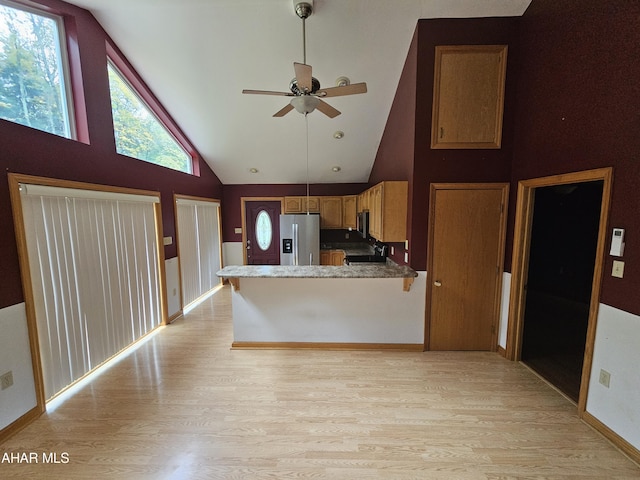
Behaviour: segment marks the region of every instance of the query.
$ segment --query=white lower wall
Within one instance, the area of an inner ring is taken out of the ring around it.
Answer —
[[[10,371],[13,375],[13,385],[5,390],[0,390],[0,429],[4,428],[37,406],[35,387],[32,365],[26,315],[25,304],[21,303],[0,310],[0,376]]]
[[[600,304],[586,411],[592,415],[640,451],[640,317],[604,304]],[[610,384],[608,388],[599,383],[600,369],[610,372]]]
[[[506,349],[507,341],[508,322],[511,280],[511,273],[507,272],[503,272],[502,284],[501,305],[499,327],[498,346]]]
[[[170,318],[181,310],[180,293],[180,277],[178,257],[174,257],[165,261],[166,283],[167,290],[166,292],[168,303],[168,316]]]
[[[243,246],[242,242],[224,242],[222,247],[223,247],[223,266],[238,265],[243,265],[244,263]]]
[[[240,278],[240,291],[234,291],[232,295],[234,331],[234,342],[292,342],[422,344],[424,340],[424,325],[426,272],[420,272],[409,292],[403,292],[403,280],[399,278],[390,279],[364,278],[347,279],[337,278],[314,278],[296,279],[274,278]]]

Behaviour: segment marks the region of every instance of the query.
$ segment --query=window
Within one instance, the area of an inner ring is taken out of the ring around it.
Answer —
[[[265,210],[261,210],[258,214],[256,218],[255,233],[257,242],[259,247],[262,251],[266,251],[271,246],[272,238],[272,223],[269,214]]]
[[[216,272],[221,269],[220,203],[216,201],[210,200],[198,200],[176,196],[177,233],[179,253],[183,308],[188,308],[221,283],[221,279],[216,276]]]
[[[3,1],[0,5],[0,118],[68,138],[74,136],[71,114],[71,96],[68,90],[68,74],[65,37],[62,18]]]
[[[109,60],[108,68],[116,147],[118,153],[183,172],[191,174],[193,171],[192,158],[183,148],[140,97],[113,63]]]
[[[161,272],[158,235],[159,196],[135,192],[124,192],[69,188],[46,185],[20,183],[20,200],[39,343],[45,398],[49,399],[111,357],[159,326],[163,320]]]

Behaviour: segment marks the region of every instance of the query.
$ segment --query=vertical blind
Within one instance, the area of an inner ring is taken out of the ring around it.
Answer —
[[[178,198],[176,202],[177,208],[177,233],[179,245],[180,267],[183,307],[187,306],[220,284],[220,280],[215,273],[221,268],[221,261],[220,257],[221,245],[219,226],[219,214],[220,206],[218,202],[199,201],[195,200]]]
[[[154,203],[158,197],[67,189],[32,185],[21,185],[21,197],[44,382],[45,398],[50,398],[162,323],[161,287]]]

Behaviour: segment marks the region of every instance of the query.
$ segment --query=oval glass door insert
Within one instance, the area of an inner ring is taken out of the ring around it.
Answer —
[[[273,234],[272,223],[269,214],[265,210],[261,210],[258,214],[256,218],[255,231],[256,240],[260,249],[265,252],[271,245]]]

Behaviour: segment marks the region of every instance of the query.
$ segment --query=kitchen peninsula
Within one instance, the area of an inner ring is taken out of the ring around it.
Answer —
[[[216,274],[229,281],[233,286],[232,299],[234,334],[233,348],[345,348],[423,350],[425,277],[406,266],[399,266],[388,260],[382,264],[354,264],[346,266],[227,266]]]

